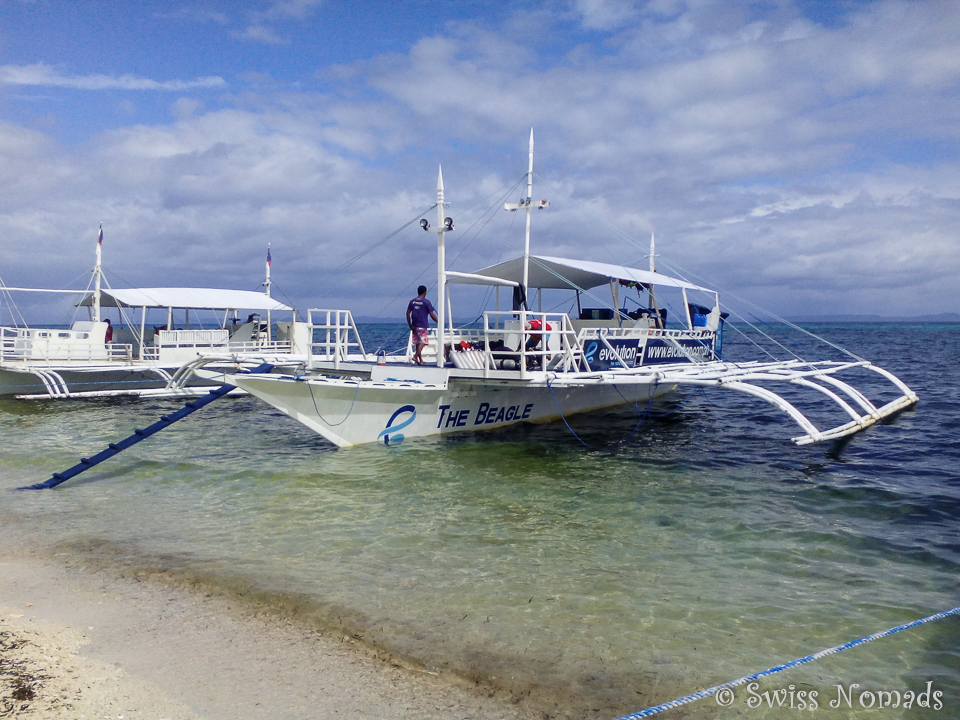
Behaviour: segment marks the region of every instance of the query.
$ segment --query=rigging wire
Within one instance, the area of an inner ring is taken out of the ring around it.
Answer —
[[[126,321],[128,328],[132,333],[136,341],[143,348],[143,338],[136,327],[135,318],[133,319],[124,312],[125,308],[119,305],[119,300],[117,306],[118,313],[122,322]],[[106,285],[108,290],[113,290],[106,275],[105,270],[103,273],[103,280]],[[130,287],[134,287],[132,284],[125,280],[112,270],[111,273],[124,282]]]
[[[638,239],[614,224],[604,217],[588,211],[575,205],[573,209],[586,217],[598,221],[609,229],[618,237],[642,251],[647,249]],[[864,358],[804,328],[773,313],[769,313],[773,318],[789,327],[828,345],[836,350],[862,362]],[[702,283],[712,285],[710,281],[702,278],[695,273],[685,270],[676,263],[663,258],[662,262],[676,275],[680,278],[689,281],[685,275],[689,275]],[[722,293],[763,312],[770,312],[734,293],[724,289]],[[549,186],[556,190],[562,190],[557,184],[550,181],[535,173],[536,177]],[[744,316],[726,306],[726,309],[750,326],[754,327]],[[771,338],[772,341],[797,358],[802,359],[786,347]]]
[[[449,264],[449,268],[453,266],[459,258],[486,227],[497,215],[496,210],[499,210],[505,199],[519,187],[525,181],[525,174],[513,184],[515,185],[502,192],[496,202],[485,210],[477,220],[472,223],[462,235],[466,243],[455,258]],[[482,221],[486,215],[488,216],[481,226],[477,229],[472,238],[467,237],[468,233]]]
[[[325,280],[331,277],[339,274],[344,270],[359,260],[383,245],[411,225],[419,220],[424,214],[437,207],[436,203],[420,211],[404,224],[380,240],[369,246],[362,251],[319,278]],[[329,292],[329,287],[325,292],[321,293],[320,297],[326,296]]]
[[[780,360],[776,356],[757,342],[751,337],[745,333],[738,327],[734,324],[730,323],[724,327],[730,328],[741,335],[759,350],[770,357],[772,360],[776,361]],[[733,363],[737,366],[741,366],[737,363]]]
[[[17,317],[18,315],[24,327],[28,327],[26,321],[12,297],[12,293],[8,290],[2,280],[0,278],[0,291],[2,291],[2,297],[6,299],[6,304],[11,316],[11,320],[15,327],[19,329],[20,325],[17,321]]]
[[[80,309],[81,298],[79,302],[75,303],[72,312],[68,309],[62,317],[66,321],[64,324],[70,327],[76,319]],[[84,295],[88,292],[90,292],[90,287],[93,282],[93,273],[91,273],[88,283],[83,293]]]
[[[490,211],[497,208],[510,193],[515,191],[524,179],[520,179],[510,188],[500,193],[499,199],[491,206],[481,214],[479,218],[472,223],[461,236],[466,243],[455,258],[448,264],[452,266],[456,261],[497,214]],[[387,309],[395,303],[400,297],[409,292],[411,287],[415,287],[423,277],[431,268],[427,267],[411,282],[405,286],[387,303],[381,307],[377,317],[383,317]],[[489,218],[477,229],[472,238],[466,237],[489,213]],[[454,218],[466,214],[468,210],[463,213],[454,214]],[[445,298],[438,298],[438,302],[445,302]],[[484,200],[488,199],[495,193],[491,193]],[[471,209],[476,208],[479,203],[476,203]]]
[[[20,327],[20,323],[25,328],[30,327],[19,306],[13,299],[12,292],[7,289],[1,278],[0,280],[0,294],[7,299],[8,310],[15,327]],[[87,276],[87,272],[84,272],[61,287],[57,291],[69,290],[68,286]],[[40,300],[25,306],[28,311],[33,309],[43,304]],[[86,290],[79,290],[74,291],[78,294],[84,294]],[[92,275],[87,281],[87,290],[92,279]],[[20,320],[18,325],[17,316]]]
[[[745,324],[796,359],[808,364],[812,367],[812,361],[808,361],[748,320],[746,316],[727,306],[727,310]],[[848,350],[789,321],[770,312],[772,317],[780,322],[809,336],[853,358],[859,362],[864,362],[863,358]],[[729,295],[740,301],[762,312],[768,312],[755,304],[731,292],[725,290],[724,294]],[[680,274],[680,267],[666,259],[664,263],[675,273]],[[764,325],[758,318],[751,313],[751,318]]]
[[[778,321],[815,339],[859,361],[863,361],[863,358],[850,351],[771,312],[771,316]],[[789,354],[800,360],[806,361],[792,350],[761,330],[748,320],[745,315],[727,306],[727,310],[753,329]],[[713,283],[697,274],[683,268],[677,263],[664,258],[662,262],[672,273],[689,282],[688,274],[699,282],[712,285]],[[729,290],[723,290],[724,296],[729,296],[759,311],[770,312]],[[615,228],[618,235],[639,248],[643,247],[638,240],[619,228]],[[610,227],[615,227],[603,218],[602,221]]]
[[[287,305],[294,309],[295,314],[299,315],[294,303],[284,291],[278,285],[275,281],[271,280],[271,287],[276,289],[280,294],[286,302]]]
[[[561,280],[566,285],[595,300],[603,306],[610,306],[606,301],[600,298],[588,290],[580,287],[576,284],[561,275],[541,262],[535,256],[530,256],[529,261],[536,265],[546,272]],[[703,360],[687,350],[687,349],[674,339],[666,335],[663,339],[668,342],[673,344],[676,348],[692,362],[697,363],[703,362]],[[496,240],[506,247],[512,249],[511,245],[501,238],[497,236]],[[614,312],[618,314],[621,318],[626,317],[619,308],[613,308]],[[525,173],[523,177],[518,183],[527,178]],[[517,188],[516,184],[513,189]]]

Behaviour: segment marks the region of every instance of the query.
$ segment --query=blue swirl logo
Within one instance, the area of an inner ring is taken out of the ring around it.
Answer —
[[[404,435],[398,431],[410,425],[416,418],[416,408],[412,405],[405,405],[396,410],[388,421],[384,430],[379,433],[377,437],[378,442],[382,437],[384,445],[399,445],[404,439]],[[410,417],[404,420],[395,426],[393,424],[396,419],[403,413],[411,413]]]
[[[592,368],[594,364],[595,360],[595,356],[597,352],[598,346],[598,341],[591,341],[587,346],[585,350],[585,358],[589,366]]]

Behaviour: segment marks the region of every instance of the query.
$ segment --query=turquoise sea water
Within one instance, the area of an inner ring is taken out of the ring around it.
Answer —
[[[668,417],[647,420],[624,444],[604,450],[587,449],[563,425],[523,426],[491,433],[340,450],[253,398],[225,399],[53,492],[13,492],[17,485],[41,481],[180,405],[169,401],[1,402],[0,415],[4,460],[0,474],[0,537],[123,566],[164,569],[246,592],[322,627],[332,627],[432,669],[458,672],[554,716],[612,718],[960,604],[960,369],[960,330],[955,326],[834,326],[815,330],[898,374],[922,397],[917,409],[862,434],[844,447],[795,447],[788,439],[800,432],[777,411],[754,400],[721,393],[695,393]],[[662,717],[960,717],[960,618],[953,618],[882,640],[770,678],[756,691],[817,690],[817,710],[749,707],[743,687],[729,709],[707,699]],[[924,691],[928,681],[943,694],[944,709],[892,709],[829,708],[838,684],[863,690]],[[572,426],[590,445],[603,446],[630,435],[638,421],[634,409],[578,418]],[[752,346],[731,334],[725,351],[747,357]],[[370,343],[392,347],[388,329],[372,329]],[[798,337],[808,358],[821,349]]]

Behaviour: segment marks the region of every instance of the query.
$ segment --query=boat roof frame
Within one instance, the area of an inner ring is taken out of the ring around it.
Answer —
[[[233,310],[286,311],[293,312],[293,308],[282,303],[261,292],[210,288],[125,288],[101,290],[101,307],[162,309]],[[78,304],[83,307],[92,306],[94,301],[92,293]]]
[[[530,255],[529,284],[532,288],[576,290],[584,290],[609,284],[611,280],[647,286],[652,285],[699,291],[715,295],[717,291],[657,272],[620,265],[542,255]],[[524,257],[516,258],[466,274],[449,274],[448,283],[481,285],[516,284],[522,281]]]

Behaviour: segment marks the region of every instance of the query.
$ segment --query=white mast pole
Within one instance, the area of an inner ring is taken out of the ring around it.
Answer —
[[[654,233],[652,232],[651,234],[649,260],[649,268],[650,272],[656,272],[655,259],[655,244]],[[648,303],[649,307],[654,308],[656,305],[653,284],[650,284],[648,291]]]
[[[101,279],[102,269],[101,265],[102,255],[102,247],[103,235],[101,222],[98,235],[98,239],[96,249],[96,259],[94,271],[94,295],[93,300],[94,304],[93,315],[93,321],[99,322],[101,318]]]
[[[655,314],[654,322],[656,327],[662,328],[666,326],[657,303],[653,282],[648,286],[648,305],[649,309],[653,310]],[[649,269],[651,273],[656,272],[655,254],[655,245],[654,232],[651,233],[649,260]]]
[[[272,260],[270,250],[270,243],[268,243],[268,247],[266,263],[265,280],[264,286],[265,288],[265,293],[269,299],[271,295],[271,268]],[[268,308],[267,313],[267,342],[272,342],[272,331],[271,312]]]
[[[437,230],[438,244],[437,257],[438,277],[437,308],[438,315],[437,346],[437,366],[442,368],[444,364],[444,330],[446,303],[445,241],[444,200],[444,192],[442,176],[442,165],[438,171],[437,200]]]
[[[527,179],[527,191],[525,203],[526,207],[526,221],[524,254],[523,277],[523,286],[524,298],[523,309],[527,311],[528,307],[527,297],[529,293],[529,266],[530,244],[531,213],[532,209],[532,183],[533,169],[534,139],[533,128],[531,128],[529,143],[529,155]]]
[[[141,362],[144,358],[144,342],[145,324],[146,306],[143,306],[141,310],[140,336],[138,357]],[[122,313],[120,317],[122,318]]]

